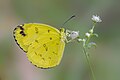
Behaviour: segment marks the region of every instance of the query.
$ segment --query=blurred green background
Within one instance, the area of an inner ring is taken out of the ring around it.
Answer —
[[[92,39],[97,43],[97,47],[95,50],[94,48],[90,50],[90,53],[92,57],[92,62],[93,62],[95,66],[94,67],[97,78],[97,80],[120,80],[120,38],[119,34],[120,30],[120,0],[0,0],[0,80],[90,80],[90,71],[87,64],[85,57],[82,51],[82,44],[78,44],[77,42],[73,42],[66,45],[63,58],[59,66],[56,67],[51,69],[43,69],[37,68],[30,63],[27,59],[26,55],[25,54],[16,44],[13,37],[13,30],[18,24],[35,22],[36,23],[43,23],[48,24],[57,28],[60,28],[64,21],[74,14],[76,15],[76,18],[75,18],[67,23],[64,27],[65,28],[71,30],[79,30],[80,32],[81,37],[83,37],[84,33],[88,31],[91,28],[92,24],[91,18],[93,14],[96,14],[100,16],[102,20],[102,23],[98,23],[95,29],[95,32],[100,36],[97,38]]]

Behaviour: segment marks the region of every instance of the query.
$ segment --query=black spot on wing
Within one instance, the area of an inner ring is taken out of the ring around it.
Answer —
[[[35,40],[36,43],[39,43],[38,40]]]
[[[25,31],[20,31],[20,33],[22,36],[26,36],[27,35],[23,32]]]
[[[45,51],[48,51],[48,47],[44,48],[47,50]]]
[[[48,30],[48,34],[50,31],[51,30]]]
[[[48,59],[51,59],[51,57],[48,57]]]
[[[43,44],[43,47],[46,47],[46,44]]]
[[[48,46],[47,48],[46,44],[43,44],[43,48],[44,47],[47,52],[48,50]]]
[[[41,59],[45,61],[45,58],[43,58]]]
[[[56,51],[55,53],[53,50],[53,54],[58,55]]]
[[[41,57],[42,57],[42,54],[37,54],[39,53],[35,52],[35,55],[37,55]]]
[[[24,30],[23,26],[25,25],[23,24],[21,25],[16,26],[18,27],[22,30]]]
[[[59,43],[56,43],[56,45],[59,45]]]
[[[35,29],[36,35],[38,32],[38,28],[36,26]]]
[[[42,56],[42,54],[38,54],[40,55],[41,58]]]
[[[35,54],[36,55],[37,55],[36,51]]]
[[[52,37],[50,37],[50,40],[52,40]]]

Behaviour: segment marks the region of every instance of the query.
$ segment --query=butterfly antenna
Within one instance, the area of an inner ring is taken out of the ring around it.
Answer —
[[[73,15],[65,21],[62,25],[62,27],[69,21],[75,17],[75,15]]]

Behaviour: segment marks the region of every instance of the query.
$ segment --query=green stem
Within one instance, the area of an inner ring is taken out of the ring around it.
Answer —
[[[92,29],[94,30],[94,28],[96,24],[96,22],[94,22],[93,25]]]
[[[86,49],[87,48],[83,47],[83,51],[85,54],[87,62],[91,71],[93,80],[96,80],[94,72],[90,61],[90,58],[87,52],[86,53]]]
[[[87,51],[88,49],[88,45],[91,38],[93,34],[94,29],[96,24],[96,21],[95,23],[94,21],[93,26],[90,30],[89,32],[90,36],[88,38],[87,36],[84,42],[83,40],[83,51],[84,53],[88,64],[92,75],[92,80],[96,80],[94,72],[92,66],[90,59],[90,57]]]

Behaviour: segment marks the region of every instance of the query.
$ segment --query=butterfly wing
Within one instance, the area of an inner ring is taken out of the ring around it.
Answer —
[[[57,29],[52,27],[48,25],[42,24],[33,23],[29,23],[27,24],[19,25],[19,26],[15,28],[14,33],[14,37],[16,41],[20,48],[22,48],[26,53],[29,61],[31,62],[38,67],[44,68],[48,68],[53,67],[59,64],[61,60],[63,53],[65,45],[64,40],[64,31],[62,31],[62,32]]]

